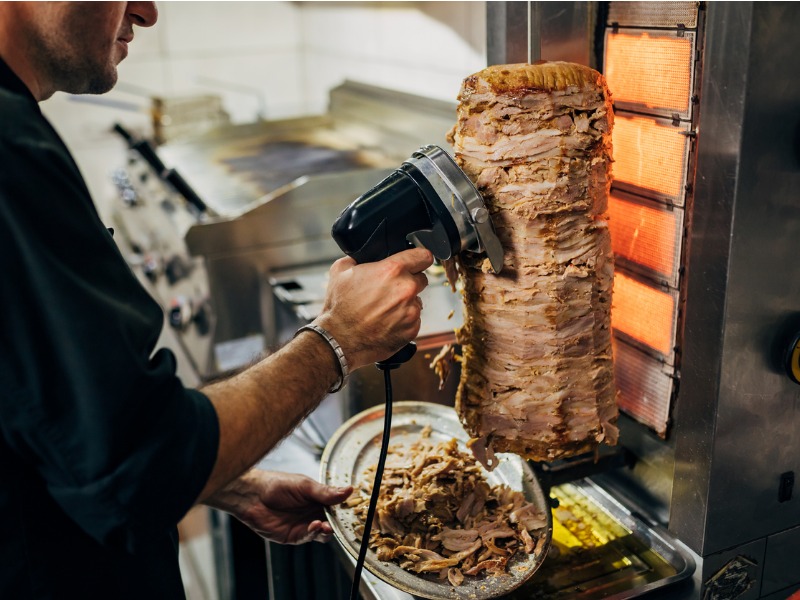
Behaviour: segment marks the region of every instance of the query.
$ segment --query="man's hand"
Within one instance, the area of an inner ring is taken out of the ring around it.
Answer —
[[[352,487],[338,488],[323,485],[304,475],[264,471],[254,468],[203,502],[209,506],[228,512],[266,539],[285,544],[300,544],[312,541],[327,542],[332,534],[331,525],[325,521],[324,507],[342,502],[352,493]]]
[[[340,345],[352,369],[385,359],[415,338],[420,329],[422,304],[418,295],[428,284],[424,271],[433,263],[433,256],[428,250],[415,248],[398,253],[378,262],[358,264],[351,258],[347,257],[337,260],[332,267],[323,310],[315,322],[327,329]]]

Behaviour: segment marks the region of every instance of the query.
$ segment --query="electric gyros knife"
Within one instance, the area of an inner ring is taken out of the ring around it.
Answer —
[[[332,237],[344,252],[359,263],[374,262],[414,246],[427,248],[439,261],[449,259],[461,252],[486,253],[493,271],[499,274],[503,265],[503,251],[482,197],[466,175],[449,155],[438,146],[429,145],[421,148],[385,179],[350,204],[335,221],[332,228]],[[359,598],[358,587],[368,547],[390,435],[392,398],[390,372],[412,358],[417,346],[411,342],[391,357],[376,364],[384,373],[386,392],[383,435],[373,488],[351,589],[351,600]]]
[[[503,250],[481,195],[466,175],[449,155],[438,146],[428,145],[422,147],[389,176],[345,208],[333,224],[331,234],[341,249],[358,263],[375,262],[414,246],[428,248],[438,260],[446,260],[463,251],[478,253],[485,252],[495,273],[499,273],[503,266]],[[413,342],[379,365],[400,364],[409,360],[417,349]]]
[[[417,151],[389,176],[349,205],[333,223],[332,237],[344,252],[359,263],[374,262],[414,246],[427,248],[438,260],[446,260],[463,251],[478,253],[485,252],[494,273],[500,273],[503,263],[503,250],[495,232],[482,197],[467,176],[444,150],[434,145],[427,145]],[[411,359],[416,347],[410,344],[381,364],[399,364]]]
[[[360,263],[377,261],[415,245],[428,248],[438,260],[445,260],[462,251],[487,254],[493,271],[499,274],[503,261],[503,249],[494,231],[482,197],[467,176],[447,153],[438,146],[428,145],[417,151],[394,172],[347,207],[336,220],[332,229],[333,238],[344,252]]]

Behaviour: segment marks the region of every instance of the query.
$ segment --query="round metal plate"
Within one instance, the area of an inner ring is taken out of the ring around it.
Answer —
[[[552,534],[552,518],[549,504],[530,466],[521,458],[512,454],[498,454],[499,464],[492,472],[483,472],[490,485],[504,484],[523,493],[547,518],[547,526],[542,531],[534,532],[535,539],[544,535],[545,543],[537,545],[536,553],[530,555],[518,554],[509,562],[506,575],[482,577],[465,577],[464,583],[456,588],[432,575],[420,575],[409,572],[390,562],[379,561],[372,550],[367,553],[365,567],[373,574],[399,589],[413,595],[431,599],[489,599],[506,594],[518,587],[533,575],[547,554]],[[327,485],[357,487],[365,478],[364,472],[368,467],[377,463],[383,427],[384,411],[383,405],[362,412],[345,422],[334,434],[326,446],[321,461],[321,481]],[[420,431],[428,424],[432,429],[431,442],[436,443],[456,438],[461,451],[467,451],[466,443],[469,439],[453,408],[432,403],[407,401],[394,403],[392,411],[392,429],[390,445],[399,443],[409,445],[418,439]],[[327,508],[327,517],[332,526],[335,539],[356,559],[362,538],[354,532],[360,523],[353,510],[342,505]]]

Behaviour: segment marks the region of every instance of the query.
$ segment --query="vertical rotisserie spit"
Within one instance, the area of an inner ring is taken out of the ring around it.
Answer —
[[[494,65],[465,79],[459,95],[458,121],[451,134],[457,161],[482,193],[505,254],[502,274],[491,274],[484,261],[461,254],[459,269],[464,288],[464,325],[457,335],[462,347],[462,372],[456,406],[466,430],[473,436],[472,450],[491,467],[494,452],[513,452],[533,460],[551,460],[589,451],[602,442],[616,444],[616,395],[612,363],[610,316],[614,261],[605,215],[610,182],[612,106],[604,78],[595,70],[573,63]]]

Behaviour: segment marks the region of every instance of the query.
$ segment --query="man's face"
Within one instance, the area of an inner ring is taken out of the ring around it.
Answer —
[[[34,56],[39,68],[45,71],[55,89],[76,94],[83,93],[98,94],[108,92],[117,82],[117,65],[127,56],[129,43],[134,37],[133,24],[145,27],[155,24],[157,17],[157,11],[153,2],[33,2],[31,8],[35,13],[35,18],[26,21],[36,35],[28,38],[38,40],[28,51]]]

